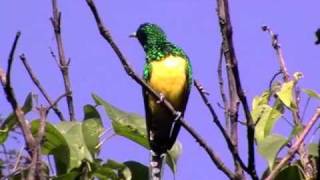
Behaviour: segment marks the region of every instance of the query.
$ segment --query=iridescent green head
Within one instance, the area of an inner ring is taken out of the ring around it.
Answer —
[[[164,32],[158,25],[149,23],[145,23],[141,25],[140,25],[137,31],[136,32],[135,36],[139,41],[144,48],[147,49],[150,47],[159,45],[165,42],[166,42],[166,36]]]

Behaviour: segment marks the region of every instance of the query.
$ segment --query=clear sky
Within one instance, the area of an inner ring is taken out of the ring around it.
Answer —
[[[320,54],[319,47],[314,45],[314,31],[320,27],[319,19],[320,15],[320,2],[316,0],[303,1],[278,0],[245,1],[230,1],[231,15],[234,31],[234,40],[243,86],[250,102],[254,96],[266,89],[271,78],[279,69],[274,51],[271,46],[269,35],[261,31],[261,25],[268,24],[279,36],[288,68],[290,72],[300,71],[304,73],[304,77],[301,81],[300,87],[312,88],[320,92],[319,80]],[[159,24],[167,34],[170,40],[183,48],[190,58],[193,66],[194,77],[199,80],[211,94],[210,99],[219,115],[220,121],[224,120],[222,111],[216,104],[222,101],[218,93],[217,66],[219,47],[221,40],[216,11],[216,4],[214,0],[174,0],[150,1],[146,0],[134,1],[125,0],[109,1],[95,0],[105,23],[110,29],[114,39],[137,72],[141,72],[145,61],[143,50],[136,40],[131,39],[127,36],[135,31],[141,23],[148,22]],[[82,106],[89,103],[93,103],[91,96],[93,92],[120,108],[143,115],[144,113],[141,88],[125,74],[119,61],[107,43],[100,37],[93,17],[84,0],[59,0],[59,5],[62,12],[62,30],[66,55],[72,59],[70,69],[77,119],[83,119]],[[13,83],[19,102],[22,102],[28,92],[39,93],[30,80],[18,57],[21,53],[25,53],[36,74],[53,99],[57,97],[63,93],[63,82],[56,64],[50,54],[49,48],[56,48],[53,31],[49,19],[52,15],[50,0],[21,1],[17,0],[1,0],[0,5],[0,67],[6,67],[6,60],[16,31],[20,30],[22,34],[18,47],[13,70]],[[205,152],[186,131],[182,130],[179,138],[183,145],[183,152],[178,165],[177,180],[192,180],[227,179],[224,175],[215,167]],[[229,167],[232,167],[232,162],[224,140],[212,122],[211,117],[194,87],[193,89],[185,117],[192,126],[203,136]],[[143,148],[121,137],[115,137],[104,144],[102,154],[103,159],[113,159],[119,161],[134,160],[147,164],[150,153]],[[0,90],[0,114],[6,116],[10,111],[10,107],[6,101],[3,92]],[[247,150],[245,128],[240,128],[240,136],[241,140],[240,148],[245,160]],[[279,122],[276,130],[282,133],[288,133],[287,123]],[[266,166],[266,162],[258,156],[257,164],[260,175]],[[172,174],[167,168],[165,174],[166,179],[172,179]],[[104,115],[104,123],[106,127],[110,126],[108,119]],[[65,102],[60,102],[59,107],[66,111]],[[50,120],[56,122],[56,115],[49,115]],[[46,104],[41,96],[39,103]],[[34,114],[28,118],[35,118]],[[241,114],[240,119],[245,119]]]

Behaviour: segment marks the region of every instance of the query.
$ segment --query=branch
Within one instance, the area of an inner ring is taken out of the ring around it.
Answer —
[[[34,148],[35,142],[30,129],[27,121],[25,118],[24,113],[20,107],[19,106],[17,101],[15,97],[14,91],[11,85],[11,71],[14,58],[15,50],[21,33],[17,31],[14,42],[11,49],[8,60],[8,64],[6,76],[4,77],[0,77],[1,83],[3,86],[4,91],[6,95],[6,97],[16,115],[19,125],[23,133],[23,137],[24,137],[27,149],[32,159],[35,155]],[[3,76],[4,74],[3,70],[1,70],[0,76]]]
[[[266,32],[268,32],[271,37],[272,43],[272,45],[275,50],[279,61],[280,67],[281,73],[282,71],[284,81],[286,82],[290,80],[290,76],[287,70],[285,63],[283,54],[281,48],[278,38],[278,35],[273,33],[273,32],[270,27],[269,27],[265,25],[263,27],[262,25],[262,30]]]
[[[230,120],[228,116],[229,107],[226,94],[225,93],[224,87],[224,83],[222,71],[223,55],[223,44],[221,44],[220,51],[218,67],[217,71],[218,75],[219,84],[220,94],[224,105],[224,109],[226,128],[228,133],[230,133]]]
[[[61,32],[61,12],[59,12],[57,5],[57,0],[52,0],[52,5],[53,15],[50,19],[54,30],[56,42],[57,43],[59,59],[59,68],[62,74],[64,82],[65,90],[67,94],[66,101],[67,99],[67,104],[69,112],[70,119],[71,121],[75,120],[75,114],[73,100],[72,92],[71,88],[71,84],[69,76],[69,67],[70,61],[67,61],[65,56]]]
[[[97,26],[102,37],[107,41],[118,57],[122,64],[124,69],[128,75],[147,91],[156,99],[160,101],[162,105],[168,109],[172,114],[177,114],[177,112],[174,108],[170,103],[170,102],[165,99],[161,96],[155,91],[144,81],[137,75],[131,67],[125,57],[120,50],[113,40],[109,31],[103,24],[101,19],[99,15],[93,0],[86,0],[87,3],[90,8],[90,9],[94,16]],[[234,176],[233,172],[226,168],[222,161],[219,158],[203,139],[200,136],[195,130],[186,123],[182,117],[181,116],[178,120],[181,124],[205,150],[217,167],[219,169],[225,173],[230,179],[234,179],[235,176]]]
[[[195,80],[194,83],[194,84],[201,96],[203,101],[208,108],[213,118],[213,122],[215,123],[222,134],[227,143],[229,149],[234,159],[236,159],[239,163],[240,165],[245,171],[250,172],[250,171],[243,162],[238,153],[238,152],[235,147],[228,134],[223,127],[220,122],[213,108],[206,95],[203,87],[199,82]]]
[[[220,28],[223,40],[223,49],[227,67],[227,71],[230,93],[230,101],[231,99],[230,108],[231,113],[229,117],[237,119],[238,109],[238,96],[242,104],[244,112],[246,117],[247,125],[248,152],[248,167],[250,171],[249,173],[252,179],[258,179],[256,171],[255,162],[254,136],[254,124],[251,115],[247,100],[241,85],[240,76],[238,68],[237,60],[233,44],[231,20],[230,20],[228,0],[217,0],[218,9],[217,10],[219,20]],[[236,128],[235,124],[232,130],[231,129],[232,133]],[[241,172],[237,173],[240,174]]]
[[[24,65],[29,75],[33,82],[39,90],[43,96],[44,96],[46,100],[52,108],[61,121],[63,121],[65,120],[62,113],[61,112],[58,108],[56,104],[54,104],[50,97],[45,90],[36,76],[33,72],[31,67],[28,63],[26,58],[24,54],[23,54],[19,56]]]
[[[297,139],[295,142],[288,151],[287,155],[283,158],[281,160],[273,169],[270,173],[265,180],[271,180],[279,173],[283,166],[287,164],[287,163],[299,149],[305,138],[308,134],[313,126],[320,117],[320,108],[319,106],[316,110],[315,114],[312,117],[304,129],[297,138]]]

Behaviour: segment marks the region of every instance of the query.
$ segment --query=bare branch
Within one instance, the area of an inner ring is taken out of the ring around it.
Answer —
[[[225,93],[224,87],[224,83],[222,71],[223,55],[223,44],[221,44],[220,51],[218,67],[217,71],[218,73],[219,86],[220,92],[220,93],[224,106],[223,110],[224,109],[226,128],[228,133],[230,134],[230,120],[228,115],[229,107],[227,97]]]
[[[72,92],[71,88],[71,84],[69,76],[69,63],[66,59],[64,51],[62,38],[61,31],[61,12],[59,12],[57,4],[57,0],[52,0],[52,3],[53,17],[51,18],[50,19],[54,30],[56,42],[57,43],[59,59],[59,67],[63,77],[65,89],[65,91],[67,94],[66,101],[67,99],[67,104],[69,112],[70,119],[71,121],[75,120],[75,114],[73,100]]]
[[[221,124],[211,104],[203,91],[204,89],[199,82],[195,80],[194,83],[194,84],[201,96],[204,103],[205,103],[209,110],[213,118],[213,122],[215,123],[222,134],[227,143],[229,149],[234,159],[236,159],[244,170],[248,172],[250,172],[250,171],[243,162],[236,149],[228,134]]]
[[[14,42],[11,49],[8,60],[8,65],[7,70],[6,77],[0,77],[1,83],[3,86],[4,91],[6,95],[7,99],[16,115],[20,127],[23,133],[23,137],[24,137],[27,148],[28,151],[32,159],[35,155],[34,150],[35,141],[33,137],[30,129],[26,119],[25,118],[24,113],[20,107],[19,106],[14,94],[14,91],[11,85],[11,71],[14,58],[14,56],[15,50],[21,33],[17,31]],[[4,73],[0,73],[0,76],[4,75]],[[5,80],[7,81],[2,81]]]
[[[231,20],[230,20],[228,0],[217,0],[218,9],[217,10],[219,20],[220,28],[223,40],[223,49],[226,63],[228,79],[230,96],[230,107],[231,129],[231,133],[237,133],[237,128],[238,110],[239,98],[242,104],[244,112],[246,117],[247,125],[248,153],[248,167],[250,170],[250,175],[254,180],[258,179],[256,171],[255,162],[254,136],[254,124],[251,115],[247,100],[241,85],[240,77],[237,60],[233,44],[232,31]],[[237,162],[236,161],[237,173],[239,176],[243,176],[243,175]],[[237,134],[231,134],[231,138],[237,142]],[[236,146],[237,148],[237,143],[234,143]]]
[[[26,58],[24,54],[23,54],[19,56],[24,65],[29,75],[33,82],[39,90],[49,104],[52,108],[61,121],[63,121],[65,120],[62,113],[58,108],[56,104],[54,104],[50,97],[45,90],[36,76],[33,72],[31,67],[28,63]]]
[[[131,67],[122,53],[118,47],[113,40],[110,33],[107,28],[103,25],[102,21],[99,15],[93,0],[86,0],[87,3],[90,8],[90,9],[93,14],[100,33],[103,38],[107,41],[118,57],[122,64],[127,74],[147,91],[156,99],[160,101],[162,105],[169,109],[172,114],[176,114],[177,112],[174,108],[170,103],[170,102],[165,99],[164,99],[137,75]],[[197,132],[186,123],[182,117],[181,116],[178,120],[181,124],[195,139],[206,151],[212,160],[218,168],[219,169],[225,173],[230,179],[234,179],[234,174],[230,170],[226,168],[222,161],[219,158],[203,139],[200,136]]]
[[[279,61],[280,67],[280,69],[283,74],[283,78],[285,82],[289,81],[290,80],[290,76],[287,70],[285,63],[284,58],[280,44],[278,39],[278,35],[274,33],[273,32],[270,27],[269,27],[265,25],[263,27],[262,25],[262,30],[268,32],[270,34],[272,42],[272,45],[273,47],[276,51],[277,56]]]
[[[51,108],[52,110],[54,106],[55,107],[61,99],[68,95],[69,94],[65,93],[61,95],[54,101],[52,103],[47,109],[47,114]]]
[[[305,138],[308,134],[313,126],[320,117],[320,107],[318,107],[315,113],[309,121],[302,132],[298,135],[296,140],[295,142],[288,151],[287,155],[283,158],[281,160],[273,169],[270,173],[265,180],[270,180],[274,179],[274,178],[287,163],[292,157],[299,149],[301,145],[302,145]]]

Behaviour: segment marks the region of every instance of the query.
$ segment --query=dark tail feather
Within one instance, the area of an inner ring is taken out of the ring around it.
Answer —
[[[162,168],[165,157],[165,154],[163,154],[159,155],[151,151],[151,159],[149,169],[149,180],[161,180],[162,172]]]

